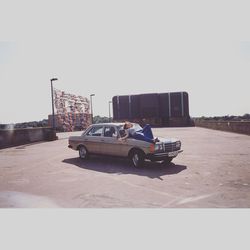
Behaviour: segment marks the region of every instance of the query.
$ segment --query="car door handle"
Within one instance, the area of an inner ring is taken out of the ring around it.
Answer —
[[[104,142],[104,139],[102,139],[101,142]]]

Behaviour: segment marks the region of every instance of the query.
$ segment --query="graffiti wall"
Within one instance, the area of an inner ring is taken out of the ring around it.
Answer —
[[[56,89],[54,89],[54,101],[56,112],[57,114],[74,113],[84,113],[89,114],[90,112],[90,107],[89,100],[85,97],[75,95],[67,93],[63,91]]]
[[[54,96],[55,118],[55,125],[58,131],[70,131],[86,129],[91,123],[90,104],[89,100],[85,97],[67,93],[65,91],[54,89]],[[49,116],[49,121],[51,125],[52,118],[53,117]]]

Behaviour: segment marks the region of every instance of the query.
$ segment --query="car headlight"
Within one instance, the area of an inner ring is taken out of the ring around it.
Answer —
[[[179,141],[176,142],[176,147],[179,148],[181,148],[181,142]]]
[[[163,144],[155,144],[155,151],[164,151],[164,147]]]

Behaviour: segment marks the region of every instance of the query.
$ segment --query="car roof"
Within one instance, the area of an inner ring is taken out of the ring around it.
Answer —
[[[99,123],[93,124],[90,126],[120,126],[125,124],[123,123],[116,123],[112,122],[114,123]]]

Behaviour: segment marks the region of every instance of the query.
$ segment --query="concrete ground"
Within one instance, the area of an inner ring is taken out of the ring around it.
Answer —
[[[72,134],[81,134],[81,132],[67,133],[60,133],[58,141],[36,143],[0,150],[0,207],[37,207],[112,208],[122,207],[127,208],[244,208],[250,208],[250,136],[195,127],[189,128],[153,128],[154,136],[176,137],[181,139],[183,152],[168,166],[158,163],[147,162],[142,169],[134,169],[126,159],[107,157],[92,157],[86,162],[78,158],[78,152],[67,148],[67,137]]]

